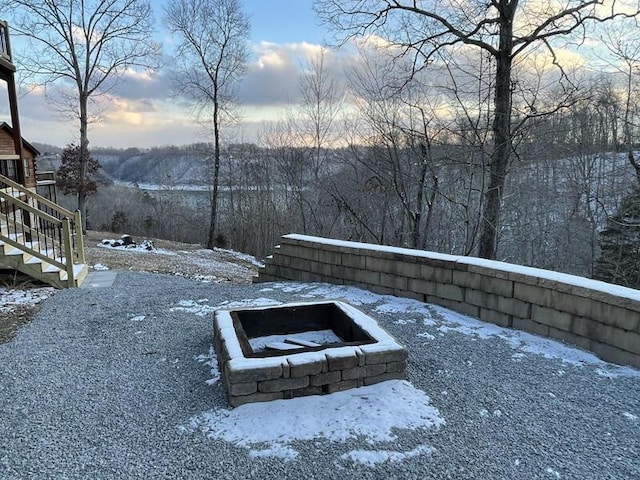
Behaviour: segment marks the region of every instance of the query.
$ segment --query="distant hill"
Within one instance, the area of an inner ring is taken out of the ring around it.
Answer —
[[[164,185],[193,184],[197,185],[206,183],[206,163],[209,154],[203,148],[189,147],[164,147],[145,150],[130,148],[125,150],[97,149],[92,151],[92,155],[102,166],[103,173],[115,180],[134,183],[150,183]]]

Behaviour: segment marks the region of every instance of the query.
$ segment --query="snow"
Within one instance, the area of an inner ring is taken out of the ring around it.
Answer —
[[[169,250],[155,248],[152,241],[146,240],[139,244],[131,244],[125,245],[121,244],[121,240],[108,239],[104,239],[96,246],[103,248],[122,251],[142,253],[153,253],[171,256],[175,256],[176,254]]]
[[[633,300],[640,301],[640,290],[624,287],[582,277],[536,268],[517,265],[493,260],[489,260],[473,257],[444,254],[434,252],[346,241],[296,234],[284,235],[285,238],[347,248],[366,250],[440,260],[456,263],[478,266],[510,273],[531,276],[597,291]]]
[[[438,410],[431,405],[429,397],[422,391],[413,387],[409,382],[397,380],[326,395],[304,397],[243,405],[234,409],[216,409],[205,412],[191,419],[188,425],[181,427],[186,431],[200,430],[210,438],[224,440],[248,449],[256,456],[276,454],[282,458],[295,458],[294,442],[301,440],[326,439],[333,442],[343,442],[363,437],[368,443],[389,442],[396,439],[395,429],[439,429],[445,422]],[[418,452],[409,452],[404,455],[413,456],[427,452],[428,446],[421,446]],[[387,453],[387,460],[398,461],[401,457]],[[268,443],[267,449],[256,450],[256,446]],[[363,458],[365,454],[355,454],[354,459]]]
[[[373,467],[378,464],[387,462],[392,463],[397,463],[409,458],[420,456],[428,456],[434,453],[435,449],[427,445],[419,445],[411,451],[405,452],[382,450],[354,450],[342,455],[340,458],[343,460],[349,460],[353,462],[359,463],[368,467]]]
[[[0,287],[0,313],[10,313],[22,306],[34,306],[53,295],[56,291],[54,288],[50,287],[23,289],[17,289]]]
[[[596,372],[600,376],[611,378],[622,376],[640,376],[640,371],[635,369],[605,362],[592,353],[548,338],[538,336],[514,329],[505,328],[478,320],[452,311],[438,305],[428,304],[415,300],[385,295],[379,295],[352,287],[332,286],[328,284],[306,283],[291,284],[281,283],[273,283],[270,288],[296,293],[305,298],[312,298],[316,296],[341,299],[353,304],[362,299],[366,299],[366,304],[371,306],[374,312],[391,313],[407,321],[412,318],[420,319],[423,326],[430,330],[417,333],[418,337],[432,341],[436,339],[434,332],[444,336],[453,333],[473,336],[479,339],[502,339],[514,350],[514,361],[519,361],[528,354],[541,356],[552,359],[558,359],[565,363],[578,367],[588,365],[597,367]]]
[[[210,367],[211,378],[207,380],[206,384],[213,385],[218,382],[220,378],[220,374],[217,357],[214,350],[213,346],[211,346],[208,353],[199,355],[194,358],[194,360],[205,365]]]
[[[206,302],[209,300],[203,299],[197,301],[189,300],[183,300],[178,303],[178,305],[170,308],[170,312],[179,311],[195,314],[194,315],[203,317],[213,313],[217,308],[206,304]]]
[[[334,331],[328,329],[328,330],[302,332],[294,334],[274,335],[252,338],[249,339],[249,343],[253,351],[256,352],[264,350],[267,345],[273,343],[282,343],[289,338],[300,339],[322,345],[333,343],[338,343],[344,341],[333,332]],[[302,346],[287,344],[291,347],[296,348],[302,348]]]
[[[265,266],[263,262],[258,261],[254,256],[232,250],[219,248],[214,248],[214,251],[224,253],[233,258],[244,261],[253,265],[259,268],[261,268]]]

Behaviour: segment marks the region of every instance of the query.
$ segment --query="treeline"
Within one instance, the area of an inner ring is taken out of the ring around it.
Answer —
[[[225,152],[221,168],[220,221],[218,244],[261,256],[269,254],[282,234],[294,232],[473,256],[477,247],[487,161],[484,146],[440,136],[428,142],[404,129],[395,129],[391,126],[375,143],[333,149],[298,147],[272,142],[261,149],[251,145],[235,146]],[[607,220],[616,213],[636,182],[635,172],[611,128],[616,119],[588,102],[539,120],[521,139],[505,185],[502,220],[499,232],[498,259],[591,277],[601,255],[600,232],[607,227]],[[89,216],[90,227],[204,244],[207,231],[208,193],[177,190],[173,185],[161,183],[156,192],[105,186],[90,203]],[[176,149],[174,164],[186,169],[190,162],[181,149]],[[157,164],[171,164],[171,155],[165,151]]]

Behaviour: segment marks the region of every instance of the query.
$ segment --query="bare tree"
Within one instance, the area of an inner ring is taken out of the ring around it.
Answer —
[[[180,95],[184,95],[194,103],[194,112],[199,121],[210,122],[212,133],[213,147],[211,181],[212,185],[210,223],[207,248],[213,248],[215,244],[215,234],[217,225],[218,193],[220,173],[221,139],[221,128],[225,122],[233,118],[233,108],[236,104],[238,80],[244,75],[248,53],[247,44],[250,25],[239,0],[170,0],[165,9],[164,21],[171,32],[179,38],[178,48],[176,53],[178,77],[175,83]]]
[[[429,0],[421,2],[406,0],[316,0],[316,10],[323,20],[334,27],[342,39],[377,34],[401,50],[400,55],[412,54],[414,72],[423,69],[433,62],[439,52],[460,44],[485,52],[492,58],[494,65],[492,138],[493,142],[489,165],[489,181],[486,187],[478,255],[495,259],[503,188],[513,148],[512,92],[514,87],[512,75],[514,62],[535,50],[548,52],[555,65],[561,68],[552,42],[557,38],[575,34],[582,35],[590,23],[607,21],[622,16],[636,16],[637,11],[629,13],[617,8],[616,1],[590,0],[567,0],[563,2],[545,2],[543,7],[539,2],[522,0],[491,0],[451,1]]]
[[[89,102],[96,96],[109,91],[128,69],[154,66],[159,47],[152,39],[152,16],[149,2],[142,0],[66,0],[61,2],[48,0],[4,0],[0,6],[0,13],[9,15],[12,20],[12,25],[18,35],[26,37],[29,46],[18,57],[18,61],[24,70],[33,76],[40,85],[63,84],[73,91],[66,107],[79,121],[80,135],[79,156],[82,160],[79,167],[79,178],[84,179],[88,174],[86,160],[90,158],[88,147]],[[88,192],[82,187],[77,190],[77,207],[82,211],[86,230],[86,200]],[[80,181],[79,186],[86,185],[85,181]]]
[[[612,64],[621,75],[624,80],[623,134],[624,134],[623,142],[625,146],[628,160],[635,170],[639,186],[640,184],[640,161],[635,158],[634,151],[635,129],[637,122],[637,112],[638,108],[637,97],[637,85],[638,69],[640,65],[640,42],[637,37],[637,24],[633,22],[622,22],[613,28],[607,30],[602,39],[612,58]]]

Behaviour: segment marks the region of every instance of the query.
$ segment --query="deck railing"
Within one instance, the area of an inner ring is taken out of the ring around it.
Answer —
[[[74,280],[73,265],[85,263],[80,211],[72,212],[61,207],[55,203],[0,174],[0,238],[6,243],[67,272],[67,280],[72,287]]]

